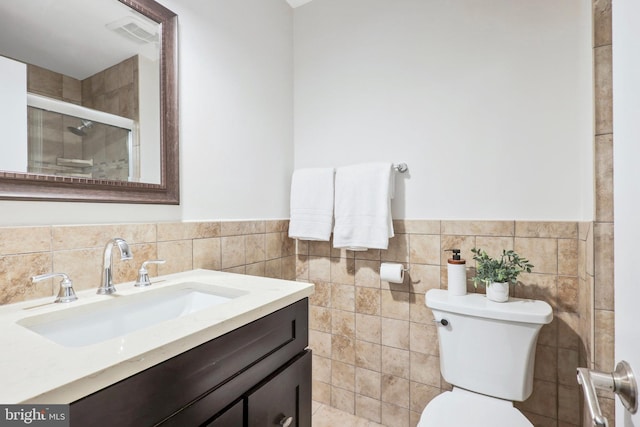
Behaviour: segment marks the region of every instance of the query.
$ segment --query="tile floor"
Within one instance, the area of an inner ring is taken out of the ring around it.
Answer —
[[[350,414],[344,412],[326,405],[313,401],[312,404],[312,427],[334,427],[338,426],[351,427],[386,427],[381,424],[376,423],[360,417]]]

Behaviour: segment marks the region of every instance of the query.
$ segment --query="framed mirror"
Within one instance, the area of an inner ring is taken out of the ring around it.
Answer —
[[[44,2],[40,0],[4,0],[0,5],[3,23],[0,30],[0,124],[5,130],[0,147],[0,199],[165,204],[179,204],[179,152],[177,78],[177,15],[153,0],[63,0]]]

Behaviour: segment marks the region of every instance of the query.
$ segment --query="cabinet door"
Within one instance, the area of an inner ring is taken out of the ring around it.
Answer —
[[[228,427],[233,426],[240,427],[244,425],[243,419],[244,401],[240,400],[235,404],[231,407],[206,424],[206,427]]]
[[[248,427],[288,426],[293,427],[311,427],[311,351],[306,351],[269,378],[258,388],[250,393],[247,398],[247,415]]]

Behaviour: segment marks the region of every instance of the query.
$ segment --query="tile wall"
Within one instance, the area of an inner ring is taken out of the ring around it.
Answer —
[[[30,276],[51,272],[63,272],[71,276],[76,290],[97,288],[101,279],[102,255],[105,244],[111,237],[122,237],[130,244],[134,257],[131,261],[119,261],[114,255],[114,277],[116,283],[135,280],[139,266],[144,260],[161,258],[168,262],[150,270],[151,275],[172,273],[198,268],[228,271],[253,275],[290,279],[295,279],[295,246],[286,234],[288,221],[268,220],[264,221],[172,223],[72,226],[14,227],[0,228],[0,305],[36,298],[57,295],[58,280],[31,284]]]
[[[612,27],[611,0],[593,0],[593,17],[594,35],[593,39],[595,110],[595,210],[595,220],[593,224],[594,264],[593,276],[592,341],[593,345],[587,361],[589,367],[604,371],[611,371],[615,368],[614,347],[614,221],[613,196],[613,149],[612,42]],[[615,413],[613,394],[608,392],[599,392],[601,409],[611,425],[614,425]],[[589,419],[589,415],[585,413],[585,420]]]
[[[388,426],[415,426],[424,407],[434,396],[451,387],[440,378],[437,334],[430,311],[424,306],[424,292],[432,288],[446,288],[446,248],[461,248],[463,257],[470,260],[472,247],[481,247],[492,253],[511,248],[530,259],[535,266],[533,273],[520,276],[525,285],[512,288],[514,296],[545,300],[554,308],[554,321],[542,329],[537,346],[534,391],[530,399],[517,405],[536,426],[581,426],[581,397],[574,373],[585,345],[580,333],[580,273],[591,261],[587,245],[589,225],[572,222],[468,221],[394,221],[396,234],[386,251],[356,252],[332,249],[328,242],[298,242],[297,279],[314,282],[316,291],[311,300],[310,323],[310,344],[314,351],[313,395],[315,400]],[[397,285],[379,280],[379,265],[382,261],[402,262],[411,269],[403,284]],[[486,361],[478,360],[479,370]],[[470,283],[468,291],[475,291]]]

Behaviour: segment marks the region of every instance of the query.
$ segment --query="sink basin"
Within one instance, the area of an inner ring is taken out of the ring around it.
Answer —
[[[187,282],[164,288],[155,289],[131,295],[115,295],[109,300],[73,307],[50,313],[24,318],[16,323],[54,342],[67,347],[82,347],[126,335],[132,332],[201,311],[223,303],[248,293],[244,291],[194,282]]]

